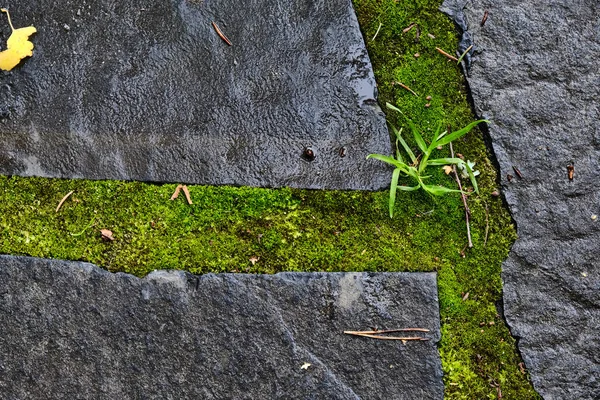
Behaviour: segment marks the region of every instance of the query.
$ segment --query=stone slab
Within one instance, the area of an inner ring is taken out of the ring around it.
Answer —
[[[122,273],[112,274],[91,264],[0,255],[0,391],[6,399],[38,398],[259,399],[443,399],[441,364],[436,345],[440,337],[436,275],[432,273],[282,273],[274,275],[211,274],[195,276],[179,271],[158,271],[141,279]],[[379,340],[343,335],[343,330],[362,330],[372,328],[424,327],[430,329],[429,341],[406,342]]]
[[[505,315],[530,373],[535,388],[545,399],[599,399],[600,392],[600,216],[600,193],[600,72],[598,65],[600,50],[600,9],[596,0],[566,1],[545,0],[529,2],[510,0],[495,2],[487,0],[445,1],[443,9],[455,15],[462,13],[475,44],[468,80],[477,115],[491,120],[489,135],[499,167],[502,191],[516,224],[519,237],[503,265]],[[489,17],[482,28],[480,21],[487,9]],[[573,166],[573,180],[569,179],[568,166]],[[513,166],[522,173],[520,179]]]
[[[345,189],[382,189],[389,184],[390,170],[381,163],[364,159],[370,152],[391,154],[391,144],[384,116],[376,102],[376,83],[351,0],[291,0],[284,3],[273,0],[119,0],[93,0],[84,2],[72,0],[7,0],[3,5],[10,8],[15,27],[35,25],[38,31],[32,38],[35,55],[10,72],[0,72],[0,173],[12,175],[258,186]],[[0,40],[4,43],[10,32],[4,13],[0,21]],[[215,22],[234,45],[229,46],[216,33],[211,22]],[[313,158],[304,148],[312,149]]]

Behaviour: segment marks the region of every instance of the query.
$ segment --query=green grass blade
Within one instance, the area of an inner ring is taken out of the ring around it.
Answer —
[[[465,162],[461,159],[459,158],[438,158],[440,159],[436,159],[428,160],[428,165],[436,166],[441,165],[456,164],[460,164]]]
[[[418,146],[423,153],[427,153],[427,145],[426,145],[424,140],[419,132],[417,128],[414,124],[410,119],[407,119],[408,122],[413,133],[413,135]]]
[[[476,178],[472,169],[469,165],[468,163],[464,163],[465,166],[470,179],[474,189],[475,193],[479,194],[478,187],[477,183]]]
[[[401,130],[399,131],[392,127],[393,130],[396,135],[397,141],[399,141],[402,146],[410,158],[412,163],[415,163],[417,159],[415,155],[402,137],[401,134]]]
[[[441,186],[431,185],[423,185],[423,188],[428,192],[434,195],[439,196],[448,193],[462,193],[460,190],[452,189]]]
[[[485,120],[480,120],[473,122],[467,126],[457,131],[453,132],[442,138],[437,142],[437,145],[440,146],[445,145],[461,137],[467,133],[471,130],[477,125],[482,122],[489,123],[489,121]]]
[[[442,125],[441,121],[438,125],[437,129],[435,131],[428,149],[429,153],[430,152],[435,148],[438,146],[437,142],[439,138],[443,137],[445,134],[445,132],[441,134],[440,133]]]
[[[389,103],[386,103],[386,107],[389,109],[399,112],[399,113],[404,115],[404,113],[399,109],[393,105]]]
[[[396,190],[398,186],[398,181],[400,174],[401,170],[397,168],[393,171],[390,189],[389,208],[390,218],[393,218],[393,214],[394,210],[396,194]]]
[[[399,169],[406,174],[409,175],[409,166],[397,160],[392,157],[379,154],[369,154],[366,159],[372,158],[389,164]]]
[[[416,190],[420,188],[420,186],[412,186],[414,187],[400,185],[396,188],[399,189],[403,191],[412,191]]]
[[[394,126],[390,125],[394,134],[396,137],[396,152],[395,150],[397,160],[403,163],[405,163],[403,158],[401,155],[399,147],[399,143],[402,144],[401,141],[403,141],[401,137],[402,130],[401,128],[399,132]]]

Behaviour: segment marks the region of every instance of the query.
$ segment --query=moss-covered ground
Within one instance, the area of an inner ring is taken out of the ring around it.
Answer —
[[[437,271],[443,336],[440,345],[447,399],[499,399],[538,399],[520,365],[514,341],[498,313],[497,304],[501,299],[500,267],[516,237],[512,221],[500,199],[492,196],[497,177],[478,129],[454,144],[455,151],[478,163],[480,194],[469,197],[474,248],[467,248],[464,207],[458,195],[432,197],[422,192],[399,192],[394,219],[388,218],[388,192],[349,192],[190,186],[193,205],[187,205],[182,194],[176,201],[168,200],[177,186],[129,182],[0,177],[0,253],[16,254],[94,262],[112,271],[122,271],[142,276],[155,269],[185,269],[194,273],[221,272],[273,273],[281,271]],[[437,10],[440,0],[354,0],[379,85],[380,103],[392,102],[426,132],[440,123],[457,129],[474,120],[459,67],[436,51],[435,46],[454,54],[458,35],[452,23]],[[432,169],[432,181],[454,188],[456,184],[440,170]],[[402,116],[388,112],[389,123],[410,132]],[[103,240],[99,229],[111,229],[115,241]],[[59,210],[54,212],[59,201],[68,191],[74,191]],[[403,29],[414,23],[414,27],[404,34]],[[416,96],[398,84],[409,86]],[[439,155],[448,156],[446,148]]]

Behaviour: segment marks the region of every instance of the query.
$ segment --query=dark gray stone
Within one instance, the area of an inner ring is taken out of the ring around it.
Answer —
[[[10,7],[15,26],[35,25],[39,32],[33,36],[34,56],[9,73],[0,71],[0,173],[32,176],[155,181],[260,186],[347,189],[379,189],[389,185],[390,171],[381,163],[364,159],[370,152],[391,154],[391,144],[383,114],[375,101],[376,87],[373,72],[350,0],[239,1],[235,0],[93,0],[85,3],[73,0],[9,0],[4,5]],[[216,33],[211,23],[215,21],[234,45],[228,46]],[[3,41],[8,37],[9,29],[3,14],[1,26]],[[302,157],[305,147],[311,148],[316,158]]]
[[[519,237],[503,267],[505,315],[518,344],[537,391],[546,399],[600,399],[600,102],[600,72],[598,66],[600,54],[600,9],[596,0],[561,1],[547,0],[524,2],[520,0],[474,0],[466,3],[465,14],[475,45],[475,54],[468,79],[477,115],[490,119],[489,134],[499,166],[502,189],[515,221]],[[460,9],[460,2],[446,1],[445,9]],[[490,12],[485,26],[479,26],[485,10]],[[568,176],[568,165],[574,165],[573,181]],[[521,180],[513,166],[523,174]]]
[[[0,256],[0,390],[3,399],[65,398],[170,399],[442,399],[443,393],[441,365],[436,345],[440,336],[436,277],[434,273],[282,273],[275,275],[238,275],[228,274],[195,276],[181,272],[158,271],[142,279],[124,274],[111,274],[90,264],[7,256]],[[343,335],[343,331],[373,328],[427,327],[432,332],[423,334],[432,340],[402,343]],[[306,363],[312,364],[306,369],[300,368]]]

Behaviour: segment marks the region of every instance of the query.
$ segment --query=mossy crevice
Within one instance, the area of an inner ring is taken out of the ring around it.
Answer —
[[[183,269],[194,273],[225,272],[272,273],[283,271],[437,271],[443,336],[440,345],[447,399],[498,398],[498,387],[506,399],[538,399],[521,368],[514,341],[494,306],[501,298],[501,265],[516,237],[510,216],[499,198],[492,197],[497,177],[480,131],[475,130],[454,144],[455,151],[478,163],[480,195],[469,197],[474,248],[468,250],[463,206],[459,196],[432,197],[423,192],[399,193],[393,221],[387,213],[388,193],[189,186],[194,204],[189,206],[182,197],[169,201],[176,184],[157,185],[135,182],[74,180],[10,177],[0,177],[3,200],[0,204],[0,253],[89,261],[115,272],[120,271],[142,276],[155,269]],[[425,136],[441,122],[452,129],[462,127],[474,120],[459,67],[439,54],[435,46],[452,53],[457,46],[457,34],[451,21],[437,11],[439,1],[354,0],[379,85],[380,103],[392,102],[424,130]],[[455,183],[439,169],[432,168],[432,182],[454,187]],[[411,132],[400,114],[388,113],[390,123]],[[103,241],[99,229],[111,229],[116,240]],[[56,204],[72,189],[74,193],[56,213]],[[400,86],[399,82],[410,87],[417,96]],[[404,34],[403,29],[414,23],[414,28]],[[447,157],[447,148],[438,154]]]

